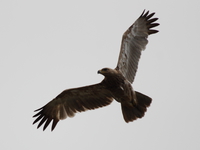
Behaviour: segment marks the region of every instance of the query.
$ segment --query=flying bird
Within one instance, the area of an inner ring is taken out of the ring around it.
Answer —
[[[103,75],[104,79],[99,83],[92,85],[77,88],[67,89],[62,92],[56,97],[44,106],[34,111],[38,112],[32,117],[37,117],[33,123],[34,124],[39,121],[37,128],[44,124],[43,129],[44,131],[51,122],[52,122],[51,130],[53,131],[59,121],[67,118],[68,117],[73,117],[77,112],[81,112],[98,108],[109,105],[114,99],[121,104],[122,113],[124,119],[127,123],[143,117],[147,109],[150,105],[152,101],[151,98],[141,93],[136,91],[132,88],[132,84],[138,67],[138,63],[141,55],[142,50],[144,50],[148,42],[148,35],[157,33],[158,31],[151,28],[158,26],[160,24],[155,23],[159,18],[152,18],[155,13],[151,13],[144,11],[140,16],[126,31],[123,35],[122,39],[120,52],[117,65],[115,69],[108,68],[104,68],[98,71],[98,73]]]

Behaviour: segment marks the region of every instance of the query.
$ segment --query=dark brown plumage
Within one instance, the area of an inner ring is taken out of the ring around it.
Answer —
[[[124,119],[127,122],[129,122],[143,117],[146,111],[148,106],[150,106],[152,99],[144,94],[134,91],[131,84],[134,80],[135,75],[137,70],[139,60],[142,50],[144,50],[148,42],[147,39],[149,34],[153,34],[159,31],[150,29],[159,25],[158,23],[154,23],[158,18],[152,18],[154,13],[149,14],[149,11],[145,12],[145,10],[138,19],[128,29],[124,34],[122,40],[120,53],[116,69],[104,68],[97,72],[101,74],[105,77],[103,81],[97,84],[92,85],[78,88],[70,89],[65,90],[61,93],[55,98],[44,106],[34,111],[39,111],[32,117],[37,117],[33,123],[34,124],[39,121],[38,128],[44,124],[43,129],[44,131],[51,121],[52,125],[51,131],[52,129],[53,131],[59,120],[62,120],[68,117],[73,117],[76,112],[82,112],[88,110],[94,109],[108,105],[115,99],[116,101],[120,102]]]

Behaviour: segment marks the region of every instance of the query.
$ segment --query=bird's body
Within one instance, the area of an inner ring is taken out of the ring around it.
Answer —
[[[116,69],[104,68],[97,72],[104,75],[104,79],[100,83],[83,87],[65,90],[56,97],[51,101],[41,108],[35,111],[40,111],[32,117],[37,117],[33,124],[39,121],[38,128],[44,123],[43,131],[44,131],[51,121],[53,121],[52,126],[52,131],[57,124],[59,120],[62,120],[68,117],[73,117],[76,112],[82,112],[88,110],[94,109],[108,105],[115,99],[117,102],[121,103],[122,113],[125,121],[129,122],[143,117],[146,111],[148,106],[150,106],[152,99],[149,97],[139,92],[133,90],[131,83],[133,82],[137,69],[140,56],[142,50],[144,50],[148,42],[147,39],[148,35],[153,34],[159,31],[150,29],[160,24],[154,22],[158,19],[156,18],[151,19],[154,13],[149,14],[149,12],[144,11],[142,14],[128,30],[123,35],[120,53]]]
[[[135,120],[135,119],[143,117],[145,112],[146,112],[146,107],[148,107],[152,101],[150,97],[144,95],[138,92],[135,92],[131,84],[118,70],[114,69],[106,68],[104,68],[101,70],[97,72],[100,73],[105,76],[104,80],[100,83],[102,84],[110,91],[112,96],[117,102],[121,103],[122,110],[123,116],[125,121],[128,122]]]
[[[134,92],[131,85],[129,81],[125,79],[123,75],[118,71],[113,69],[107,68],[106,69],[105,74],[103,70],[106,68],[103,69],[99,71],[97,71],[105,76],[105,77],[103,81],[101,82],[111,93],[113,98],[118,102],[123,103],[127,103],[127,104],[131,102],[131,100],[134,100],[133,93]]]

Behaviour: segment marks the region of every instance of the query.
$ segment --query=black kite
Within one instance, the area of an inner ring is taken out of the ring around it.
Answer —
[[[117,102],[121,103],[121,107],[124,119],[127,123],[143,117],[146,111],[148,106],[150,106],[152,99],[149,97],[143,94],[133,90],[131,83],[133,83],[134,79],[138,66],[139,58],[140,60],[141,51],[144,50],[148,42],[148,35],[153,34],[159,31],[150,29],[159,25],[159,24],[154,22],[159,19],[151,17],[156,13],[151,13],[143,11],[141,15],[128,29],[123,35],[120,53],[116,69],[104,68],[97,72],[105,76],[102,82],[93,85],[77,88],[69,89],[65,90],[61,93],[55,98],[44,106],[34,111],[40,111],[32,117],[37,117],[33,124],[39,121],[38,128],[44,123],[43,131],[44,131],[51,121],[53,121],[51,130],[53,130],[59,121],[64,119],[68,117],[73,117],[76,112],[82,112],[88,110],[94,109],[108,105],[115,99]]]

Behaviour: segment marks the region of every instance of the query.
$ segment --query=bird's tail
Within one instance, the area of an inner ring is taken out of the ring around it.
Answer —
[[[138,118],[142,118],[144,115],[147,109],[147,107],[149,107],[152,101],[153,100],[149,97],[143,94],[136,91],[135,93],[136,95],[137,101],[137,105],[129,106],[126,105],[122,103],[121,104],[122,111],[124,119],[127,123],[135,120]]]

